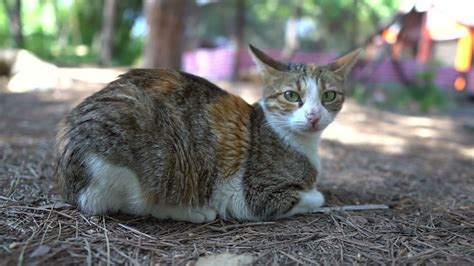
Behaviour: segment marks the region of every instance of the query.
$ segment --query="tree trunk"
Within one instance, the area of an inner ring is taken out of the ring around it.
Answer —
[[[243,47],[243,37],[245,25],[245,12],[246,0],[235,0],[235,9],[234,28],[232,36],[235,48],[234,58],[232,72],[233,70],[232,76],[232,80],[237,80],[241,63],[241,51]]]
[[[9,30],[13,38],[15,47],[20,48],[22,48],[24,44],[23,32],[22,31],[21,8],[21,0],[3,0],[4,5],[7,13],[8,14],[9,26]]]
[[[182,40],[183,38],[185,19],[184,18],[187,0],[146,0],[144,7],[145,9],[145,14],[148,26],[148,37],[144,52],[144,67],[149,68],[170,68],[181,69]]]
[[[116,26],[116,22],[117,0],[105,0],[104,4],[103,15],[103,19],[101,33],[101,44],[100,65],[110,65],[111,61],[114,44],[114,35]]]

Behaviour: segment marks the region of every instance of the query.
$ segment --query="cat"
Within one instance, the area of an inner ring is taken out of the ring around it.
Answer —
[[[325,197],[316,189],[316,178],[320,170],[318,147],[321,133],[334,119],[344,103],[344,79],[357,60],[360,50],[356,50],[324,66],[309,64],[285,64],[274,59],[249,44],[249,51],[263,78],[263,98],[251,106],[241,98],[224,91],[203,78],[170,69],[133,69],[83,101],[60,122],[56,148],[58,157],[55,174],[65,201],[77,205],[81,211],[91,214],[101,214],[119,211],[136,215],[151,215],[160,219],[170,219],[200,223],[212,221],[217,218],[256,221],[281,218],[314,211],[323,205]]]

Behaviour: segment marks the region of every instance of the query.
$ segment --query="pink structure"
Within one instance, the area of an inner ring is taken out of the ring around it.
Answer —
[[[186,52],[183,59],[183,70],[190,73],[212,79],[227,79],[231,77],[234,58],[234,49],[228,48],[219,48],[215,49],[198,49]],[[303,62],[307,63],[311,62],[321,64],[328,63],[338,55],[334,53],[302,52],[297,54],[293,60],[295,62]],[[240,70],[246,70],[254,66],[254,64],[246,48],[240,51]],[[274,49],[265,49],[264,51],[274,58],[280,58],[280,50]]]
[[[215,49],[198,49],[186,52],[183,59],[183,70],[190,73],[211,79],[228,79],[231,77],[234,57],[234,50],[230,48],[219,48]],[[391,61],[388,57],[374,67],[373,73],[370,74],[368,81],[375,83],[399,83],[400,79]],[[301,52],[296,54],[292,61],[296,62],[326,64],[337,57],[337,54],[324,52]],[[445,66],[441,66],[436,68],[435,83],[439,86],[446,89],[452,89],[457,72],[453,67]],[[404,72],[406,77],[413,79],[416,73],[427,68],[427,66],[420,63],[414,59],[403,59],[400,63]],[[241,59],[240,70],[246,70],[250,68],[254,65],[247,50],[243,48],[240,52]],[[363,67],[371,67],[370,64],[376,64],[373,62],[363,62],[358,65],[353,73],[355,78],[362,78]],[[471,70],[468,76],[468,86],[467,91],[474,93],[474,70]],[[263,50],[274,58],[280,58],[280,50],[272,49]]]

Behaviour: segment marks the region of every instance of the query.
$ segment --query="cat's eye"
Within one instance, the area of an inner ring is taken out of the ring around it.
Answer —
[[[322,99],[323,102],[329,102],[333,101],[336,97],[337,95],[335,91],[327,91],[325,92],[324,93]]]
[[[301,100],[301,99],[298,93],[294,91],[287,91],[283,93],[285,94],[284,95],[285,99],[289,101],[290,102],[300,102]]]

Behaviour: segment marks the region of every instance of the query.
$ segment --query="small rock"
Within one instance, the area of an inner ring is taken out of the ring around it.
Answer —
[[[236,255],[238,254],[225,253],[221,253],[223,254],[218,254],[210,255],[203,257],[201,257],[196,261],[195,266],[218,266],[222,265],[233,266],[247,265],[252,263],[254,258],[250,255],[246,254]]]
[[[51,249],[52,248],[46,245],[40,245],[34,250],[30,256],[31,258],[36,257],[38,257],[46,255]]]

